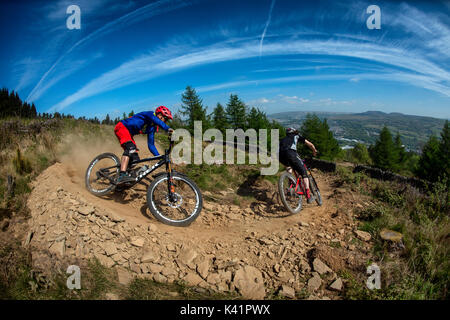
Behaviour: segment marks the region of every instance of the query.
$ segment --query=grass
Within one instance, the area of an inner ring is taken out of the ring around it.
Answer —
[[[108,134],[108,128],[83,121],[71,119],[63,119],[55,122],[54,126],[50,128],[42,127],[39,132],[5,131],[1,140],[2,146],[0,153],[0,221],[15,216],[28,217],[27,199],[31,191],[30,182],[45,169],[56,161],[58,152],[57,148],[62,145],[63,140],[67,133],[75,134],[80,140],[88,140],[91,136],[101,137]],[[74,291],[68,290],[66,286],[66,275],[55,272],[53,279],[47,279],[31,268],[30,254],[19,245],[13,237],[2,239],[0,246],[0,298],[5,299],[95,299],[100,297],[100,293],[105,290],[109,282],[105,277],[109,271],[94,263],[90,264],[85,279],[85,286],[89,290]],[[40,120],[20,119],[9,119],[6,121],[13,121],[18,128],[32,124],[39,126]],[[14,179],[12,192],[8,193],[7,180],[8,175]],[[65,145],[66,150],[70,150],[70,146]],[[5,122],[1,121],[0,128]]]
[[[337,174],[341,185],[349,186],[352,190],[373,198],[374,205],[358,212],[358,217],[361,221],[359,229],[372,233],[374,241],[374,254],[382,272],[382,290],[367,290],[364,282],[348,273],[343,275],[347,282],[343,298],[352,299],[448,299],[448,281],[450,270],[448,255],[450,229],[449,225],[450,197],[446,182],[438,183],[434,189],[421,193],[408,186],[374,180],[361,173],[354,174],[347,168],[338,167]],[[217,294],[203,289],[191,288],[182,283],[160,284],[150,280],[134,279],[126,288],[118,284],[115,274],[95,261],[88,263],[82,277],[82,290],[68,290],[65,282],[68,275],[55,273],[53,279],[46,279],[32,269],[29,254],[18,244],[7,240],[1,241],[0,254],[0,299],[103,299],[108,292],[116,292],[121,298],[134,299],[235,299],[239,297]],[[91,136],[104,137],[111,134],[111,128],[71,119],[62,119],[61,125],[51,130],[44,130],[37,135],[13,134],[2,139],[5,144],[0,154],[0,200],[0,219],[16,214],[27,216],[26,200],[30,191],[29,183],[40,173],[57,160],[57,146],[61,143],[64,132],[69,132],[89,141]],[[182,170],[196,182],[202,190],[213,192],[244,186],[250,181],[264,179],[276,184],[277,176],[260,176],[258,165],[203,165],[180,166]],[[389,246],[378,236],[382,227],[402,232],[405,249],[399,254],[390,252]],[[13,195],[7,195],[6,178],[9,174],[15,178]],[[233,202],[238,205],[251,194],[233,197]],[[162,147],[168,147],[166,136],[156,136]]]
[[[26,216],[27,212],[26,205],[26,199],[31,190],[29,183],[38,175],[49,166],[56,162],[59,156],[70,151],[71,147],[69,143],[64,144],[63,140],[69,133],[75,135],[81,142],[93,139],[105,138],[111,134],[109,126],[103,126],[90,123],[86,121],[71,119],[61,119],[54,122],[53,126],[49,128],[44,127],[38,132],[33,132],[9,131],[3,132],[0,155],[0,210],[11,210],[13,213]],[[33,124],[37,126],[44,121],[40,120],[20,119],[10,119],[6,121],[13,121],[18,128],[28,125]],[[14,179],[14,187],[12,191],[12,195],[7,196],[6,177],[11,175]],[[0,127],[5,123],[5,119],[0,122]],[[62,150],[57,149],[62,146]]]
[[[32,268],[31,263],[30,255],[28,251],[21,247],[19,243],[6,243],[0,250],[1,271],[0,282],[0,299],[7,300],[67,300],[80,299],[84,300],[103,299],[106,293],[118,288],[114,271],[103,266],[96,260],[91,260],[83,270],[81,277],[81,290],[72,290],[68,289],[66,283],[68,275],[52,269],[52,276],[45,276],[40,272]]]
[[[182,170],[198,185],[200,189],[204,190],[208,190],[211,192],[216,192],[224,190],[229,187],[237,186],[244,177],[241,174],[241,172],[238,167],[231,165],[221,164],[223,165],[210,165],[204,164],[198,165],[192,164],[188,164]]]
[[[201,288],[187,286],[183,281],[172,283],[160,283],[147,279],[134,278],[128,285],[121,285],[114,270],[101,265],[97,259],[90,260],[85,266],[81,266],[81,289],[68,290],[66,282],[69,274],[53,270],[52,275],[47,277],[32,268],[29,252],[20,246],[18,242],[4,244],[0,249],[0,300],[101,300],[106,299],[108,293],[114,293],[119,299],[134,300],[234,300],[243,299],[239,294],[228,292],[223,293]]]
[[[122,292],[121,295],[124,299],[131,300],[233,300],[242,299],[242,297],[234,293],[221,293],[206,289],[186,286],[182,281],[168,284],[159,283],[152,280],[135,278]]]
[[[381,290],[369,291],[364,284],[353,279],[349,278],[348,287],[345,294],[345,298],[352,299],[448,299],[450,267],[448,256],[450,231],[449,216],[450,211],[449,200],[450,195],[445,182],[438,184],[435,189],[422,193],[407,185],[400,185],[395,183],[378,181],[367,177],[358,177],[345,168],[341,168],[338,173],[342,183],[362,191],[373,198],[375,205],[359,211],[357,216],[360,221],[359,229],[371,233],[375,241],[373,251],[378,260],[384,280]],[[405,249],[399,253],[392,252],[388,244],[380,238],[379,231],[384,228],[394,230],[403,234],[403,242]]]
[[[115,293],[119,298],[134,299],[238,299],[239,295],[233,294],[211,292],[200,288],[192,288],[183,283],[167,284],[157,283],[151,280],[135,279],[127,286],[119,284],[116,273],[111,269],[104,267],[96,260],[92,260],[82,267],[81,290],[69,290],[66,285],[68,274],[53,269],[51,277],[47,277],[32,268],[30,252],[24,249],[19,242],[0,233],[5,238],[0,240],[0,299],[27,300],[37,300],[42,299],[53,300],[80,299],[84,300],[99,299],[105,299],[107,293]],[[22,134],[15,132],[5,132],[11,136],[2,136],[3,149],[0,153],[0,161],[2,165],[0,169],[0,220],[14,215],[28,217],[26,202],[31,191],[30,182],[44,170],[57,161],[60,156],[70,152],[71,145],[63,141],[67,134],[74,134],[80,143],[88,142],[92,139],[108,139],[112,133],[111,127],[92,124],[88,122],[71,119],[61,119],[58,126],[48,130],[44,129],[36,135]],[[208,171],[217,177],[215,188],[224,188],[236,177],[224,166],[214,166]],[[7,194],[7,175],[14,177],[14,186],[12,195]],[[157,140],[164,149],[168,147],[167,137],[163,135],[157,135]],[[34,121],[18,119],[17,125],[27,125]],[[196,172],[201,174],[202,167]]]

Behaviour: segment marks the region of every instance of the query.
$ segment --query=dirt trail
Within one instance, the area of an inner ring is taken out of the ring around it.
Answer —
[[[84,184],[84,174],[90,160],[96,155],[107,150],[120,154],[120,148],[115,145],[102,144],[84,153],[74,152],[43,172],[34,183],[29,205],[32,217],[30,221],[31,233],[26,241],[40,252],[48,250],[50,254],[70,260],[96,257],[105,265],[118,268],[119,280],[127,282],[127,272],[143,277],[148,277],[161,282],[183,280],[189,284],[219,291],[238,291],[246,297],[261,299],[279,290],[280,294],[292,298],[304,291],[310,293],[310,299],[339,298],[342,283],[337,273],[344,268],[357,269],[365,264],[368,246],[363,241],[358,249],[352,241],[355,237],[355,224],[352,217],[352,209],[359,204],[348,190],[333,187],[334,177],[315,171],[323,199],[323,206],[305,204],[300,214],[289,215],[279,203],[254,200],[249,207],[243,208],[223,201],[226,195],[213,195],[220,200],[216,202],[204,201],[204,207],[198,219],[186,228],[175,227],[162,224],[152,216],[146,205],[146,183],[124,193],[97,197],[87,191]],[[253,187],[275,196],[276,187],[262,183]],[[34,260],[42,268],[45,260],[39,252]],[[317,260],[322,261],[330,270],[319,269]],[[141,150],[141,158],[149,155],[147,150]],[[145,146],[145,141],[138,138],[138,146]]]

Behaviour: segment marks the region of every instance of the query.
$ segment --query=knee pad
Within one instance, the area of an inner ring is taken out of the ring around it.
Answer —
[[[128,156],[130,158],[129,165],[130,166],[132,162],[141,160],[138,154],[138,150],[135,144],[131,141],[128,141],[121,146],[124,148],[124,152],[123,154],[124,156]]]
[[[132,157],[132,154],[137,153],[137,148],[135,144],[131,141],[126,141],[122,146],[124,150],[124,151],[123,155],[125,156]]]

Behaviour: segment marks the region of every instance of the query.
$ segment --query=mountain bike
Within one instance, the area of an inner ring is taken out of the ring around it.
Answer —
[[[93,194],[97,196],[102,196],[116,191],[121,192],[132,187],[141,181],[158,168],[164,165],[166,170],[157,174],[153,175],[153,180],[147,190],[147,206],[156,219],[166,224],[176,226],[187,226],[193,222],[199,215],[202,209],[202,195],[200,190],[196,184],[185,175],[172,169],[172,163],[170,155],[174,143],[169,135],[170,148],[166,149],[164,154],[139,160],[131,160],[126,172],[136,180],[128,183],[117,185],[116,181],[120,171],[120,160],[114,153],[103,153],[94,158],[89,165],[86,171],[85,180],[86,188]],[[151,162],[154,161],[159,161],[151,167],[146,165],[138,166],[137,165],[144,162]]]
[[[297,172],[291,168],[287,167],[285,172],[283,172],[278,181],[278,189],[282,202],[284,206],[290,213],[295,214],[299,212],[302,208],[302,203],[304,195],[306,198],[306,190],[303,179]],[[322,198],[317,184],[311,172],[305,164],[305,161],[302,162],[308,174],[310,189],[310,191],[315,198],[317,205],[322,206]],[[294,172],[294,175],[291,173]]]

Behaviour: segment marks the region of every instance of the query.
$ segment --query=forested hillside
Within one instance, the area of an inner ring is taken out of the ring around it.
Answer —
[[[352,146],[359,142],[366,144],[373,144],[377,139],[384,125],[394,134],[399,133],[402,141],[407,150],[419,152],[431,135],[438,135],[444,126],[445,120],[435,118],[401,114],[402,113],[387,113],[376,111],[368,111],[363,113],[344,113],[322,112],[313,112],[321,119],[326,118],[331,130],[341,146],[347,145]],[[300,127],[309,112],[302,111],[297,112],[287,112],[271,114],[268,117],[277,121],[284,125]]]

